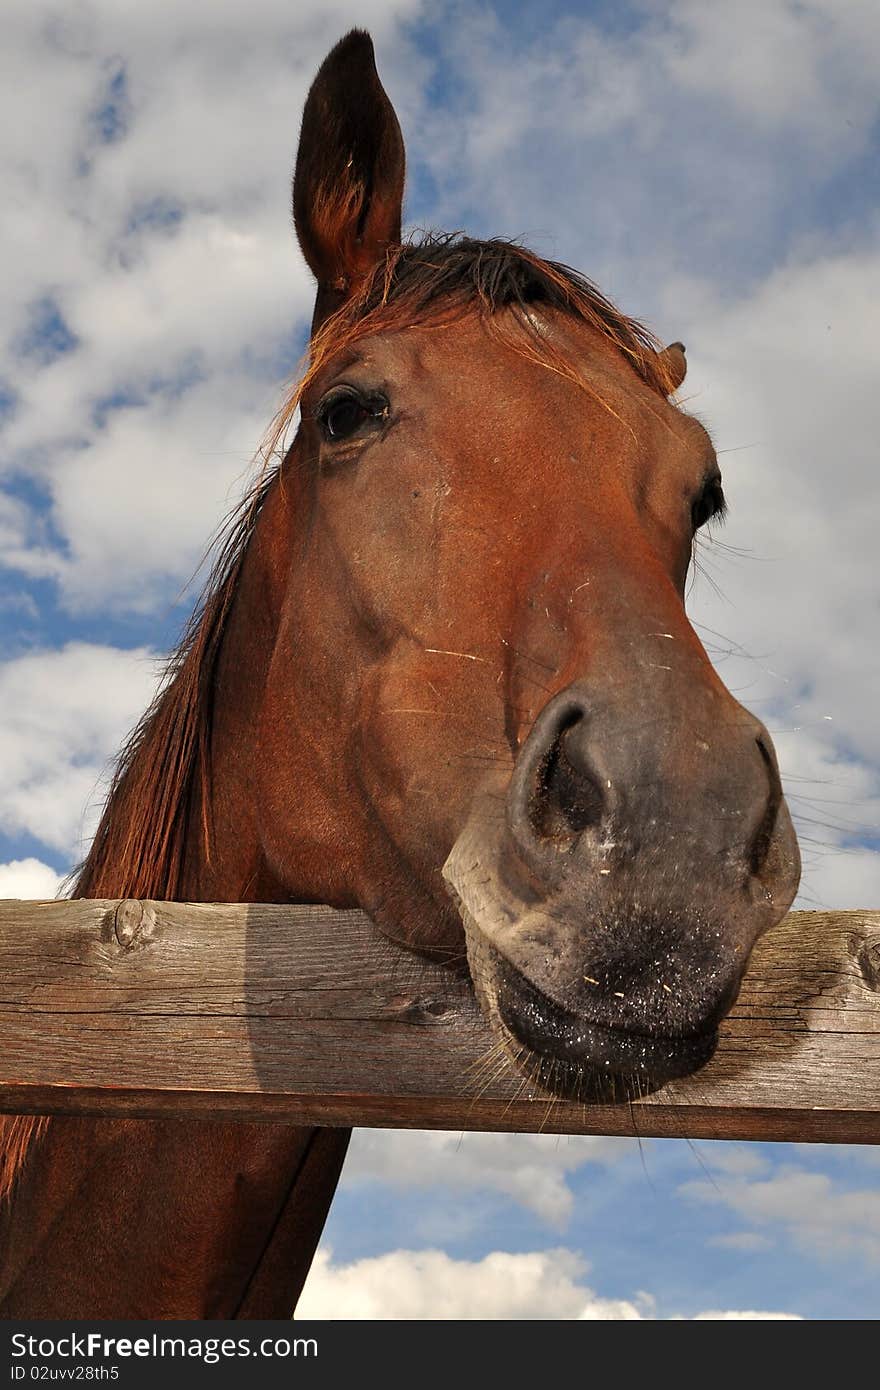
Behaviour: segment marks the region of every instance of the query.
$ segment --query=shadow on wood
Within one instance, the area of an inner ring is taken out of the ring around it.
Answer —
[[[340,1125],[855,1142],[880,1142],[880,912],[793,913],[759,944],[713,1060],[702,1071],[631,1105],[588,1105],[551,1100],[528,1086],[498,1049],[464,979],[391,945],[363,914],[312,906],[77,901],[0,903],[0,1108],[20,1112],[152,1116],[195,1114]]]

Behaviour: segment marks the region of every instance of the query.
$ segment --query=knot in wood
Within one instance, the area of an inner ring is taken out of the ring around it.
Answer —
[[[397,1020],[410,1023],[426,1024],[448,1013],[448,1004],[442,1000],[434,999],[427,999],[405,995],[396,997],[391,1003],[392,1014]]]
[[[870,989],[880,992],[880,941],[865,943],[858,955],[858,962],[863,978]]]
[[[129,949],[135,945],[144,928],[147,916],[144,905],[140,900],[128,899],[117,904],[114,915],[114,933],[119,944],[122,948]]]

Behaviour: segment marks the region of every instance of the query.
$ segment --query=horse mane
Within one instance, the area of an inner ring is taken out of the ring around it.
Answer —
[[[168,659],[159,691],[121,749],[94,841],[85,860],[70,878],[71,897],[175,899],[180,892],[186,843],[194,814],[199,817],[206,851],[210,852],[210,760],[214,675],[244,558],[263,504],[279,473],[279,464],[266,467],[222,527],[209,553],[214,555],[205,587],[180,641]],[[515,243],[499,239],[480,241],[458,234],[430,234],[388,249],[386,256],[311,338],[309,364],[275,416],[261,450],[263,461],[284,457],[283,441],[306,389],[330,358],[369,333],[443,322],[475,308],[492,328],[498,309],[512,307],[523,334],[503,338],[544,368],[557,371],[589,389],[569,363],[549,345],[529,316],[530,305],[541,304],[568,314],[597,329],[620,350],[644,382],[665,396],[674,389],[657,339],[639,322],[623,314],[585,277],[565,265],[545,260]],[[0,1115],[0,1200],[11,1191],[33,1141],[47,1128],[48,1117]]]
[[[71,897],[176,898],[181,889],[185,847],[193,813],[200,818],[206,850],[210,852],[210,758],[214,674],[244,558],[264,500],[275,481],[278,468],[265,469],[223,525],[213,546],[214,556],[206,585],[178,645],[167,660],[159,691],[122,748],[91,850],[72,880]]]

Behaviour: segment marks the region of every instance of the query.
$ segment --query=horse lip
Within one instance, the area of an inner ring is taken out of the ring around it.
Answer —
[[[598,1024],[583,1024],[579,1031],[580,1038],[590,1043],[586,1050],[560,1048],[552,1051],[543,1038],[539,1040],[526,1029],[520,1028],[503,1008],[498,1007],[496,1018],[515,1049],[514,1062],[547,1093],[583,1102],[610,1103],[640,1098],[675,1080],[689,1076],[704,1066],[711,1058],[717,1045],[718,1031],[679,1037],[628,1033]],[[521,1049],[526,1052],[524,1069]]]
[[[717,1042],[718,1030],[714,1027],[690,1033],[668,1034],[653,1032],[643,1032],[611,1026],[584,1016],[563,1013],[548,1000],[559,1017],[555,1030],[559,1042],[566,1044],[577,1042],[567,1036],[569,1029],[578,1035],[590,1034],[595,1039],[605,1040],[613,1050],[614,1046],[623,1051],[634,1051],[641,1049],[643,1055],[665,1053],[669,1059],[700,1056]],[[533,1031],[525,1026],[523,1020],[512,1017],[512,1010],[499,999],[497,1008],[502,1022],[511,1034],[537,1054],[550,1056],[559,1055],[560,1060],[574,1060],[563,1056],[561,1051],[557,1054],[533,1044],[524,1034]],[[695,1061],[693,1069],[703,1063]]]
[[[494,951],[495,958],[491,991],[496,1018],[513,1042],[524,1046],[532,1058],[546,1070],[551,1091],[561,1065],[570,1072],[569,1081],[581,1088],[590,1089],[620,1080],[623,1085],[633,1083],[638,1094],[698,1070],[710,1059],[718,1042],[717,1024],[688,1032],[668,1033],[642,1031],[610,1025],[560,1007]]]

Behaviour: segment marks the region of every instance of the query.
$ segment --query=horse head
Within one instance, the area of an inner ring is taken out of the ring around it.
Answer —
[[[279,606],[259,717],[260,839],[268,867],[290,896],[364,907],[385,933],[414,950],[467,959],[477,997],[518,1064],[550,1091],[581,1097],[630,1097],[701,1066],[713,1052],[719,1022],[735,998],[754,942],[787,912],[797,889],[800,860],[769,733],[723,686],[687,616],[683,598],[696,532],[725,508],[719,465],[707,430],[671,400],[686,371],[682,344],[664,349],[581,276],[509,243],[444,236],[401,243],[404,150],[397,119],[377,76],[369,37],[354,31],[329,54],[307,98],[294,183],[293,209],[300,244],[318,284],[309,367],[283,418],[302,413],[266,523],[266,603]]]

